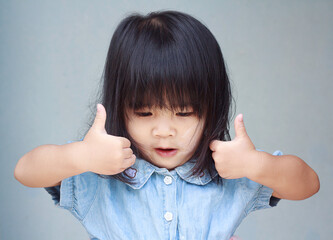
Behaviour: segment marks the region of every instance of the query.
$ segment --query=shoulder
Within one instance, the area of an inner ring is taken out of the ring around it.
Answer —
[[[280,198],[272,196],[273,194],[273,189],[258,183],[247,178],[240,178],[242,179],[238,179],[239,186],[241,187],[241,193],[245,202],[247,206],[245,211],[247,214],[253,211],[259,210],[261,209],[270,208],[276,206],[280,199]]]

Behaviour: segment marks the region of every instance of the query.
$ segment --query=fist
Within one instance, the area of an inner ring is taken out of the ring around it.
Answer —
[[[235,138],[231,141],[225,141],[213,140],[209,146],[212,151],[212,157],[215,163],[215,167],[221,177],[227,179],[234,179],[238,178],[247,177],[253,168],[253,164],[258,152],[252,142],[246,131],[243,120],[243,115],[239,114],[235,119],[234,123],[235,131]]]
[[[136,157],[130,147],[131,143],[127,138],[109,135],[105,129],[106,115],[106,110],[102,104],[97,104],[97,113],[93,124],[83,140],[86,155],[83,159],[83,165],[86,171],[89,171],[105,175],[113,175],[122,172],[126,169],[131,166],[135,163]]]

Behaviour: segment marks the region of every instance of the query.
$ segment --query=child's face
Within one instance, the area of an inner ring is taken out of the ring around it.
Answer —
[[[139,148],[150,160],[156,166],[170,170],[187,162],[194,153],[202,136],[204,123],[204,119],[200,119],[193,113],[191,115],[192,109],[188,108],[183,111],[179,111],[173,112],[167,109],[154,108],[152,109],[145,108],[138,110],[128,110],[127,113],[129,119],[126,123],[127,130],[131,137],[139,144]],[[173,149],[171,150],[161,150],[163,149]]]

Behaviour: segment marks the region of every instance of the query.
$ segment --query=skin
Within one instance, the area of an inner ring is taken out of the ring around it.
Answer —
[[[210,147],[217,171],[222,178],[232,179],[246,177],[256,182],[269,187],[274,190],[273,196],[283,199],[294,200],[302,200],[310,197],[319,191],[320,185],[318,176],[313,169],[306,164],[301,158],[293,155],[289,155],[275,156],[262,151],[257,151],[246,131],[243,119],[243,115],[239,114],[235,119],[234,125],[236,136],[232,141],[223,141],[215,140],[210,143]]]
[[[127,131],[134,140],[139,144],[139,148],[150,160],[156,166],[170,170],[182,165],[188,161],[194,153],[202,136],[204,123],[204,119],[200,119],[193,113],[191,108],[188,108],[183,111],[177,111],[173,112],[167,109],[154,108],[152,109],[145,108],[138,110],[128,110],[126,111],[128,118],[126,122]],[[177,149],[176,155],[169,157],[160,156],[156,151],[155,148],[172,148]]]
[[[134,164],[136,158],[131,149],[131,142],[126,138],[109,135],[105,130],[106,112],[104,106],[99,104],[94,124],[82,141],[61,145],[45,145],[37,147],[23,156],[19,161],[15,169],[15,178],[25,185],[31,187],[44,187],[60,185],[62,179],[88,171],[109,175],[118,174]],[[268,153],[256,150],[246,131],[241,113],[235,118],[235,129],[236,137],[231,141],[224,141],[214,140],[209,144],[216,169],[222,178],[231,179],[246,177],[256,182],[273,189],[273,196],[280,198],[292,200],[302,200],[310,197],[319,191],[320,185],[318,176],[313,169],[306,164],[301,158],[291,155],[274,156]],[[177,111],[173,113],[164,109],[142,109],[141,113],[149,113],[144,116],[132,111],[127,112],[129,119],[126,123],[129,134],[139,145],[140,150],[144,152],[155,165],[171,170],[187,162],[193,154],[202,136],[204,121],[193,115],[183,115]],[[177,155],[170,157],[162,157],[156,153],[155,148],[177,148]],[[190,108],[184,112],[191,112]]]
[[[246,131],[243,119],[243,115],[239,114],[236,118],[234,124],[236,136],[232,141],[224,141],[214,140],[210,143],[210,147],[215,165],[216,169],[221,177],[227,179],[235,179],[245,177],[273,189],[272,195],[281,199],[298,200],[302,200],[310,197],[319,191],[320,185],[318,176],[313,169],[306,164],[301,158],[291,155],[274,156],[271,154],[261,151],[257,151]],[[135,111],[126,111],[129,118],[126,124],[128,132],[131,136],[139,145],[140,150],[147,156],[154,165],[171,170],[187,162],[193,154],[198,145],[203,132],[204,120],[199,118],[194,115],[182,116],[180,110],[173,113],[166,109],[146,109],[148,108]],[[171,157],[164,157],[157,154],[155,148],[177,148],[177,154]],[[187,109],[182,113],[191,112],[191,109]]]

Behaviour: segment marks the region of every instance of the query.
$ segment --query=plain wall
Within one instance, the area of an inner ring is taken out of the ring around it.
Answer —
[[[242,223],[236,232],[243,240],[318,239],[333,239],[332,181],[333,151],[332,111],[333,41],[333,2],[328,0],[310,1],[283,0],[279,1],[132,1],[62,1],[40,0],[30,1],[2,0],[0,4],[0,137],[0,188],[0,239],[22,239],[49,240],[69,239],[74,240],[89,239],[86,231],[76,218],[67,211],[55,207],[50,195],[43,189],[25,187],[14,179],[14,169],[19,158],[32,149],[43,144],[63,144],[70,140],[78,139],[87,128],[92,105],[103,70],[107,51],[112,34],[119,21],[131,12],[147,13],[158,10],[176,10],[188,13],[204,23],[212,32],[220,44],[228,69],[237,106],[236,114],[243,113],[247,132],[256,147],[270,153],[277,150],[300,157],[318,173],[322,185],[319,193],[303,201],[281,200],[277,207],[251,213]],[[232,139],[234,136],[234,125],[233,120],[230,124]]]

